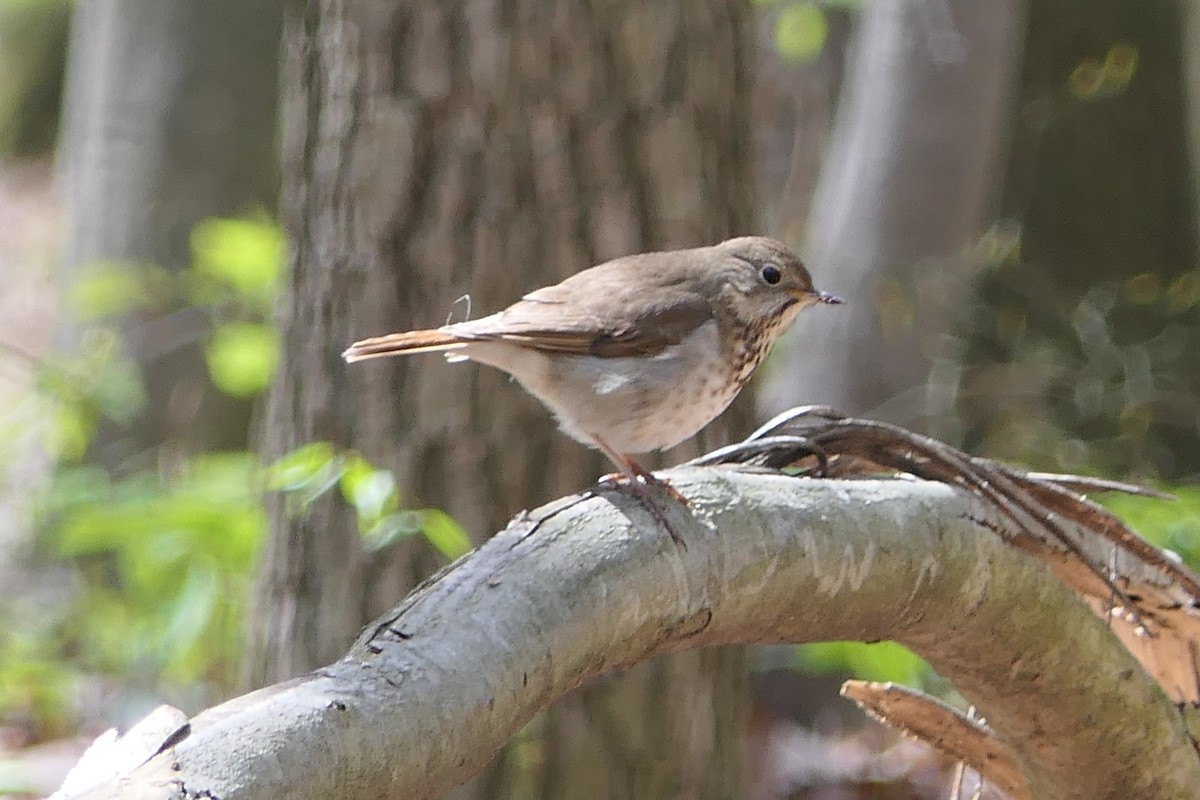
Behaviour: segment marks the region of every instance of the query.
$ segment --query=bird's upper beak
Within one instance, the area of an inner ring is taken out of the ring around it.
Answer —
[[[844,301],[839,297],[830,293],[822,291],[815,291],[813,293],[818,303],[827,304],[842,304]]]

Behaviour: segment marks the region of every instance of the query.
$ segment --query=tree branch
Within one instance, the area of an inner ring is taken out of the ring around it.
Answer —
[[[432,578],[364,633],[343,660],[302,678],[256,692],[198,714],[187,735],[124,776],[77,797],[118,797],[322,798],[332,796],[435,797],[477,770],[536,712],[589,679],[665,653],[717,644],[896,639],[920,653],[972,703],[1013,753],[1034,798],[1194,797],[1200,787],[1200,765],[1177,709],[1099,619],[1041,563],[1003,542],[997,531],[1016,539],[1015,523],[996,507],[958,488],[914,480],[814,480],[691,467],[669,473],[691,504],[669,509],[672,524],[688,544],[677,548],[637,501],[616,493],[567,499],[522,516],[474,553]]]
[[[883,723],[936,748],[962,766],[969,766],[978,773],[980,780],[995,787],[1011,800],[1029,800],[1029,795],[1022,776],[1008,748],[997,741],[983,721],[909,687],[849,679],[842,685],[841,694],[855,702],[871,716]],[[955,800],[961,795],[952,790],[949,796]]]

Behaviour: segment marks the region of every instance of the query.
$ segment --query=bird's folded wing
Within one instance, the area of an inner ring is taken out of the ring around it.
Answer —
[[[654,355],[679,342],[713,317],[711,306],[702,295],[677,286],[641,286],[637,290],[627,284],[596,288],[591,296],[584,297],[568,282],[535,291],[504,311],[481,319],[448,326],[442,330],[464,339],[481,340],[499,340],[547,352],[596,356],[605,358]]]

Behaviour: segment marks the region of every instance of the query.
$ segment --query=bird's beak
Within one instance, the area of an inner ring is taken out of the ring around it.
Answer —
[[[822,291],[813,292],[817,302],[824,304],[842,304],[844,301],[839,297],[830,293]]]

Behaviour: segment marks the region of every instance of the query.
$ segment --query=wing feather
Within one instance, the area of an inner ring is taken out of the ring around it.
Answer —
[[[534,291],[502,312],[480,319],[448,326],[441,330],[467,340],[500,340],[547,352],[598,356],[603,358],[653,355],[675,344],[714,316],[711,305],[698,289],[686,280],[687,263],[662,262],[660,253],[658,259],[648,260],[643,256],[626,257],[582,272],[561,283]]]

